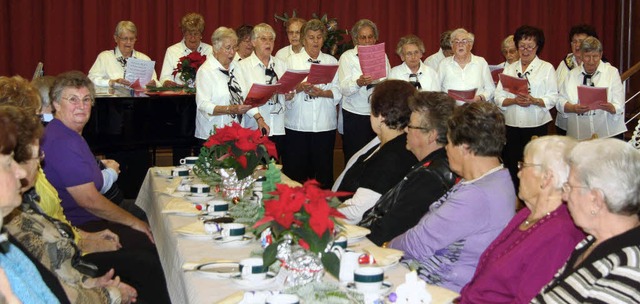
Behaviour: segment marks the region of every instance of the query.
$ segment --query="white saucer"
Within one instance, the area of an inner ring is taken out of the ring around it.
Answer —
[[[191,194],[187,194],[193,197],[201,197],[214,196],[210,193],[194,193],[188,192]]]
[[[225,279],[237,276],[239,275],[239,263],[233,263],[225,262],[223,263],[213,263],[200,266],[196,269],[197,273],[205,276],[214,278],[219,279]]]
[[[180,232],[177,232],[178,235],[184,238],[192,239],[197,240],[211,240],[213,237],[213,235],[205,234],[196,234]]]
[[[247,244],[253,241],[253,235],[251,234],[245,234],[242,240],[235,240],[231,241],[223,240],[223,237],[219,235],[213,237],[213,240],[216,245],[226,247],[233,247],[242,246]]]
[[[393,285],[391,282],[385,281],[384,281],[381,288],[378,292],[378,294],[382,295],[386,295],[390,293],[392,289]],[[346,289],[354,292],[361,293],[360,291],[356,289],[355,282],[350,282],[346,285]]]
[[[366,235],[362,236],[359,236],[355,237],[347,238],[347,243],[350,244],[358,242],[364,240],[366,237]]]
[[[232,281],[240,286],[244,289],[253,290],[263,290],[271,288],[276,279],[276,275],[274,273],[268,272],[265,279],[261,280],[246,280],[242,278],[239,274],[231,277]]]
[[[195,196],[191,194],[188,194],[184,196],[184,197],[191,201],[195,203],[203,203],[213,199],[214,197],[213,195],[199,196]]]

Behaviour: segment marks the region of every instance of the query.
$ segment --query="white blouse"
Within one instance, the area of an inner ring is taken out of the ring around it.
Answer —
[[[124,78],[125,69],[117,58],[122,57],[120,50],[117,47],[112,50],[106,50],[100,53],[90,70],[89,69],[88,78],[97,86],[108,87],[110,79],[115,79]],[[152,61],[149,57],[143,53],[134,50],[132,53],[132,57],[137,59]],[[156,81],[156,85],[159,85],[155,71],[153,71],[152,80]],[[140,85],[144,86],[147,84],[142,84]]]
[[[197,108],[195,137],[206,140],[212,131],[214,126],[222,127],[226,125],[230,125],[234,121],[238,122],[238,117],[234,118],[230,115],[225,114],[221,115],[212,115],[216,106],[227,106],[231,105],[231,96],[228,87],[229,77],[219,70],[223,67],[215,57],[211,55],[200,68],[196,75],[196,100]],[[232,74],[235,67],[235,63],[231,62],[229,70]],[[241,89],[244,92],[241,81],[238,81]]]
[[[472,54],[470,62],[465,65],[464,69],[454,60],[454,56],[444,58],[440,63],[438,69],[438,74],[440,81],[440,85],[441,91],[446,93],[449,89],[458,90],[467,90],[476,89],[476,95],[482,95],[486,101],[491,101],[494,93],[495,87],[488,64],[484,58]],[[462,105],[463,101],[456,101],[457,105]]]
[[[343,97],[342,104],[342,108],[349,112],[360,115],[370,115],[370,110],[369,95],[372,93],[373,89],[367,90],[367,86],[360,87],[356,82],[363,73],[361,69],[356,48],[345,51],[340,57],[338,73],[340,88]],[[388,59],[385,54],[386,68],[386,74],[389,75],[390,71],[390,65]]]
[[[287,109],[285,112],[285,127],[296,131],[307,132],[319,132],[335,130],[337,126],[337,112],[336,107],[342,97],[338,83],[338,78],[337,73],[332,82],[327,84],[315,85],[324,90],[331,90],[333,94],[333,98],[325,98],[323,97],[311,98],[304,92],[297,93],[292,100],[286,102]],[[311,66],[310,57],[304,50],[301,53],[290,56],[287,61],[287,68],[295,70],[309,70]],[[320,53],[317,59],[322,64],[338,64],[337,60],[331,55]]]
[[[544,102],[545,106],[543,107],[532,105],[525,107],[517,105],[503,106],[503,103],[506,98],[515,98],[516,95],[508,92],[503,89],[501,81],[499,82],[495,92],[495,104],[499,106],[505,115],[505,122],[507,126],[524,128],[537,127],[543,125],[551,120],[551,116],[549,110],[555,106],[558,96],[558,92],[555,71],[552,65],[545,61],[541,60],[536,56],[533,61],[529,64],[526,71],[522,72],[522,66],[520,60],[510,65],[504,69],[503,74],[515,77],[519,75],[525,75],[529,82],[530,91],[530,95],[535,98],[541,98]]]
[[[259,112],[271,130],[269,136],[276,135],[285,135],[284,124],[284,116],[285,107],[284,95],[278,94],[273,98],[276,98],[257,108],[252,108],[244,115],[242,123],[245,128],[257,129],[258,125],[253,116]],[[239,80],[244,89],[242,94],[245,99],[251,87],[254,83],[267,84],[267,78],[265,74],[266,67],[253,52],[251,55],[238,63],[234,74]],[[284,74],[287,68],[285,62],[275,57],[271,56],[268,66],[273,68],[278,78],[274,77],[271,84],[276,84],[277,80]]]
[[[178,60],[182,57],[189,55],[192,51],[184,44],[184,40],[183,40],[167,48],[164,59],[160,76],[160,84],[157,85],[162,85],[165,81],[169,80],[175,82],[179,84],[184,84],[180,78],[180,72],[174,77],[172,74],[178,63]],[[208,44],[201,42],[197,49],[200,54],[205,56],[208,58],[212,56],[212,46]]]
[[[624,119],[624,90],[618,70],[607,62],[600,62],[596,71],[592,77],[592,81],[595,87],[602,87],[607,88],[607,96],[608,102],[614,106],[616,113],[612,114],[603,110],[592,110],[582,114],[572,113],[565,113],[564,109],[567,102],[574,104],[578,103],[578,98],[577,87],[583,84],[583,77],[584,68],[581,66],[570,71],[565,80],[564,85],[561,89],[561,95],[557,104],[558,114],[567,118],[567,135],[580,140],[591,138],[594,133],[600,138],[604,138],[614,136],[627,131]]]
[[[427,65],[421,62],[417,74],[417,79],[421,86],[421,91],[440,91],[440,82],[436,71],[431,68]],[[410,69],[405,63],[392,68],[389,75],[388,79],[396,79],[408,81],[415,81],[409,78],[412,73]]]

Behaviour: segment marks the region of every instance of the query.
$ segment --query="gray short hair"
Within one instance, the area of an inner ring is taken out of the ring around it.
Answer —
[[[261,23],[253,27],[253,29],[251,35],[251,40],[253,41],[257,39],[260,35],[261,34],[271,34],[274,39],[276,38],[276,34],[272,27],[269,24],[265,23]]]
[[[613,138],[602,138],[581,142],[577,144],[567,157],[567,161],[579,182],[583,184],[590,189],[602,191],[608,210],[613,213],[623,215],[636,215],[640,210],[640,152],[624,141]]]
[[[580,46],[580,51],[583,52],[593,52],[595,51],[601,53],[603,52],[603,48],[601,42],[596,38],[591,36],[586,38],[582,41],[582,42]]]
[[[375,23],[368,19],[360,19],[360,20],[356,22],[352,28],[351,33],[352,39],[354,43],[354,45],[357,45],[357,36],[360,29],[364,27],[368,27],[372,28],[376,40],[377,40],[379,36],[377,27]]]
[[[416,93],[408,99],[409,107],[412,113],[418,113],[420,116],[420,127],[426,128],[429,130],[421,130],[424,134],[435,129],[437,134],[436,143],[444,145],[447,143],[447,132],[448,128],[447,123],[452,114],[455,107],[455,100],[445,93],[439,92],[427,92],[425,91]]]
[[[534,139],[528,143],[525,147],[523,155],[531,158],[532,163],[540,165],[540,170],[543,172],[551,172],[555,178],[554,188],[557,190],[561,189],[563,184],[567,181],[569,173],[569,165],[565,162],[565,158],[571,150],[577,144],[577,140],[566,136],[561,136],[553,135],[551,136],[545,136]]]
[[[509,35],[502,41],[501,48],[504,51],[508,45],[509,44],[511,43],[515,45],[514,37],[513,35]],[[517,49],[517,46],[516,47]]]
[[[396,48],[396,53],[400,56],[402,56],[402,49],[404,45],[413,44],[417,46],[420,51],[420,52],[424,53],[425,51],[424,43],[423,42],[420,38],[415,35],[411,34],[400,38],[400,39]]]
[[[230,39],[235,40],[236,45],[238,41],[238,37],[233,29],[222,26],[215,30],[211,37],[212,46],[214,52],[218,52],[222,46],[223,41],[226,39]]]
[[[467,29],[461,28],[457,28],[459,29],[456,29],[451,32],[450,39],[451,44],[453,45],[453,42],[458,35],[463,35],[467,37],[462,39],[467,39],[471,40],[471,43],[473,43],[475,38],[474,34],[471,33],[466,30]]]
[[[137,28],[135,24],[131,21],[125,20],[118,22],[115,29],[114,36],[115,36],[119,37],[124,31],[128,31],[132,33],[136,36],[137,36]]]
[[[83,72],[79,71],[70,71],[61,74],[57,76],[52,86],[50,93],[50,98],[52,103],[60,103],[64,89],[71,88],[79,88],[86,87],[89,91],[92,102],[92,106],[95,101],[95,87],[93,83]],[[52,110],[55,114],[55,106]]]

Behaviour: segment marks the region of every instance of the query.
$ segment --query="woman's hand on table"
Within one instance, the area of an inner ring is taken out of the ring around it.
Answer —
[[[119,84],[125,86],[130,86],[131,84],[131,82],[123,78],[119,78],[117,79],[110,79],[108,83],[109,85],[109,87],[114,87],[115,84]]]

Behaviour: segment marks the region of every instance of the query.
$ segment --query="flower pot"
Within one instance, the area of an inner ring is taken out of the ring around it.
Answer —
[[[224,198],[229,200],[238,199],[242,199],[247,191],[255,180],[254,176],[248,176],[244,179],[238,180],[235,170],[232,168],[218,168],[216,171],[219,173],[222,181],[221,186],[222,193]]]

